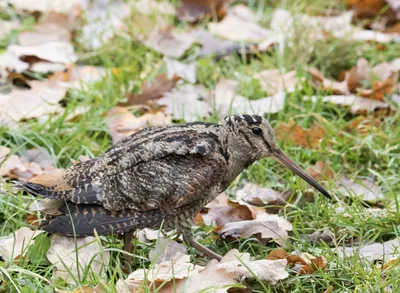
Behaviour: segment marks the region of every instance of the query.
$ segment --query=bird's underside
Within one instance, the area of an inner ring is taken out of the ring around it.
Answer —
[[[182,135],[182,127],[152,128],[142,131],[115,145],[101,157],[75,165],[60,174],[39,176],[28,182],[22,183],[25,189],[31,193],[55,200],[53,204],[59,206],[56,215],[44,225],[43,229],[49,232],[81,236],[93,235],[94,229],[101,235],[113,232],[122,234],[133,229],[149,227],[158,228],[162,222],[165,229],[181,228],[182,220],[191,220],[196,212],[226,188],[230,182],[225,181],[226,159],[218,149],[219,142],[215,134],[217,130],[215,125],[194,123],[187,125]]]

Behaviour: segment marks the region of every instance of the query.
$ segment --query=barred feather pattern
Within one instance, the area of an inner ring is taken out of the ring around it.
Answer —
[[[93,234],[95,228],[99,234],[107,234],[112,230],[118,233],[124,233],[132,229],[159,226],[162,222],[164,228],[188,229],[195,213],[229,186],[232,181],[248,166],[258,159],[269,155],[272,148],[276,147],[273,131],[267,120],[259,116],[242,115],[227,117],[217,124],[197,122],[161,127],[150,127],[136,133],[114,145],[102,156],[70,167],[61,174],[55,174],[49,177],[35,177],[30,182],[21,183],[26,190],[33,194],[64,202],[60,210],[61,214],[45,225],[44,229],[50,232],[81,236]],[[257,137],[251,131],[254,126],[262,128],[266,134],[263,138]]]

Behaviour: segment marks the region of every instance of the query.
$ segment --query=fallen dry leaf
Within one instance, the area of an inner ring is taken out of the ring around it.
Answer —
[[[285,92],[279,92],[272,96],[250,101],[248,98],[236,94],[237,88],[239,84],[237,80],[228,80],[222,79],[216,84],[214,101],[216,110],[220,116],[225,116],[235,114],[240,114],[245,113],[262,115],[266,113],[277,113],[283,109],[285,101]]]
[[[53,42],[42,43],[39,45],[21,46],[23,45],[12,45],[8,46],[7,51],[30,64],[29,59],[33,57],[50,62],[55,63],[67,64],[75,62],[77,60],[77,56],[75,55],[73,47],[71,43],[63,41],[51,41]]]
[[[363,115],[382,109],[390,111],[392,108],[392,106],[386,102],[374,100],[367,98],[358,97],[354,95],[334,95],[332,96],[324,96],[322,99],[323,102],[328,102],[337,105],[349,107],[349,111],[354,114]],[[304,97],[305,101],[311,99],[311,101],[316,102],[319,98],[315,96],[310,97]]]
[[[292,224],[284,218],[279,217],[275,215],[269,215],[265,214],[265,215],[256,220],[233,222],[224,224],[218,233],[224,237],[229,236],[235,237],[248,238],[259,233],[262,240],[263,239],[271,239],[280,245],[284,247],[285,242],[288,238],[288,231],[292,231]]]
[[[31,214],[29,213],[25,215],[25,222],[30,225],[38,227],[39,225],[39,220],[36,214]]]
[[[221,22],[217,23],[209,23],[208,26],[210,33],[221,38],[234,41],[241,41],[257,43],[265,42],[267,39],[271,38],[275,40],[276,36],[270,31],[260,26],[256,21],[257,17],[255,16],[250,20],[247,15],[245,20],[242,16],[234,13],[229,13]]]
[[[283,259],[287,260],[287,265],[294,265],[293,269],[301,275],[314,273],[317,269],[325,269],[328,263],[325,257],[321,256],[317,257],[312,256],[311,254],[305,253],[300,254],[296,253],[289,254],[289,253],[282,249],[274,249],[267,255],[267,259],[272,260],[278,260]]]
[[[123,102],[118,103],[118,106],[142,105],[146,105],[149,103],[154,102],[154,100],[160,99],[164,94],[171,91],[177,84],[177,82],[182,78],[174,75],[170,80],[165,74],[161,74],[156,77],[151,83],[144,83],[141,94],[132,94],[128,96],[127,102]]]
[[[285,259],[271,260],[260,260],[250,261],[250,254],[246,253],[241,254],[237,249],[233,249],[228,252],[217,266],[216,265],[217,269],[225,269],[227,272],[235,274],[238,279],[247,278],[257,278],[257,279],[269,282],[271,284],[276,284],[280,280],[287,278],[289,274],[285,270],[287,262]]]
[[[361,257],[365,258],[369,260],[383,259],[398,258],[399,254],[400,242],[398,238],[392,240],[381,243],[375,243],[363,244],[358,246],[348,247],[344,247],[340,246],[332,249],[341,257],[345,257],[345,256],[349,257],[355,254],[359,255]]]
[[[187,253],[187,249],[185,245],[180,244],[177,242],[171,239],[162,237],[159,237],[156,242],[155,248],[149,251],[149,260],[157,264],[167,261],[169,261],[174,258],[177,253],[185,254]]]
[[[248,204],[256,206],[279,205],[285,204],[289,194],[279,192],[271,188],[267,187],[263,187],[258,185],[254,183],[246,183],[242,188],[235,190],[235,195],[236,199],[240,202],[248,203]]]
[[[219,56],[228,54],[239,50],[242,46],[230,40],[227,40],[213,36],[210,32],[200,28],[192,32],[195,37],[197,41],[201,46],[201,49],[199,53],[200,56],[206,56],[212,54]]]
[[[318,181],[327,180],[333,179],[335,175],[333,171],[330,169],[329,164],[327,164],[321,161],[317,161],[314,165],[307,168],[307,173],[312,177]]]
[[[357,62],[357,64],[348,71],[342,73],[341,76],[342,81],[335,81],[325,78],[319,70],[315,68],[308,68],[307,70],[311,75],[314,88],[332,92],[333,94],[340,95],[348,95],[351,93],[357,93],[362,97],[383,101],[385,96],[393,93],[396,85],[400,68],[397,64],[397,60],[392,61],[379,64],[371,68],[371,67],[367,60],[361,57]],[[372,88],[364,88],[367,83],[372,82]],[[373,80],[373,78],[378,78],[378,80]]]
[[[29,82],[31,89],[30,90],[13,88],[11,92],[7,94],[0,94],[0,121],[5,121],[9,123],[17,122],[23,119],[35,118],[43,116],[47,114],[61,112],[62,108],[59,103],[65,96],[67,90],[59,85],[48,81],[38,81],[34,80]]]
[[[14,154],[9,156],[12,150],[4,146],[0,146],[0,177],[5,176],[12,178],[16,178],[20,180],[28,180],[36,176],[41,175],[47,172],[54,172],[56,169],[52,158],[46,150],[37,148],[29,150],[21,157]]]
[[[218,269],[218,261],[212,259],[205,268],[201,269],[194,270],[191,275],[190,278],[186,278],[181,280],[177,280],[168,284],[159,291],[161,293],[186,292],[191,292],[210,291],[214,293],[225,293],[228,288],[236,284],[235,277],[234,273],[229,273],[223,269]],[[226,262],[226,255],[220,262],[220,264]]]
[[[44,23],[36,25],[33,30],[20,32],[18,35],[18,41],[19,45],[24,46],[39,46],[45,43],[56,42],[67,42],[71,41],[71,32],[66,28],[57,24],[53,23]]]
[[[196,22],[207,17],[216,17],[221,20],[226,14],[226,8],[225,3],[226,5],[227,0],[183,0],[180,7],[178,9],[178,19],[182,21],[192,22],[190,23]]]
[[[372,182],[368,180],[364,180],[359,183],[353,179],[349,179],[343,176],[338,178],[337,184],[339,187],[337,190],[344,195],[348,197],[354,196],[361,197],[362,200],[367,201],[376,201],[381,200],[385,197],[382,193],[380,188]]]
[[[266,258],[268,260],[273,260],[286,259],[287,256],[289,256],[289,253],[283,249],[278,248],[270,251]]]
[[[360,58],[357,62],[357,64],[353,67],[346,73],[345,74],[345,79],[347,82],[347,84],[349,92],[356,92],[357,88],[361,86],[363,81],[370,79],[370,68],[369,64],[367,60],[363,58]]]
[[[67,66],[65,70],[61,72],[57,72],[49,76],[48,80],[61,86],[65,88],[84,88],[87,84],[91,84],[95,82],[100,80],[106,76],[106,70],[102,67],[91,66],[73,65],[71,64]],[[36,63],[35,66],[40,63]]]
[[[359,116],[349,122],[345,128],[345,131],[350,132],[354,132],[358,134],[359,135],[363,135],[365,136],[378,131],[378,129],[382,128],[383,123],[381,119],[373,117]]]
[[[384,101],[386,95],[392,95],[393,92],[397,83],[398,74],[394,72],[384,81],[374,81],[372,87],[372,89],[368,90],[363,90],[359,92],[360,96],[367,98],[374,99],[372,100]]]
[[[396,14],[394,10],[388,5],[388,1],[384,0],[346,0],[346,5],[354,11],[354,17],[358,19],[372,19],[378,16],[381,17],[385,17],[387,22],[391,23],[396,20]]]
[[[190,83],[195,84],[197,79],[196,78],[196,63],[194,62],[186,64],[174,59],[166,58],[165,63],[166,61],[167,71],[167,78],[171,80],[176,79],[176,77],[180,77],[181,79],[185,80]]]
[[[300,254],[292,254],[287,256],[286,259],[288,263],[294,265],[293,269],[298,272],[298,274],[302,275],[307,274],[311,274],[315,272],[316,270],[321,269],[326,269],[328,262],[326,258],[322,256],[316,257],[313,256],[307,253],[304,253]]]
[[[325,137],[325,131],[323,127],[315,122],[311,128],[305,129],[299,125],[296,124],[292,118],[288,124],[280,123],[275,127],[275,133],[278,140],[287,143],[293,144],[307,148],[318,148],[321,142]]]
[[[151,32],[149,36],[143,41],[144,45],[166,56],[174,58],[179,58],[194,44],[196,40],[192,34],[187,32],[180,31],[176,29],[171,27],[166,28],[162,29],[157,28]]]
[[[162,262],[153,266],[149,269],[139,269],[133,272],[124,280],[119,279],[116,285],[117,292],[140,292],[139,289],[150,288],[157,289],[163,282],[168,281],[182,279],[192,276],[195,271],[195,266],[190,263],[190,256],[179,252],[173,257],[167,261]]]
[[[346,80],[339,82],[335,81],[325,78],[321,72],[318,69],[314,68],[309,68],[308,67],[307,72],[311,74],[313,87],[319,89],[319,88],[326,91],[331,91],[332,93],[338,95],[347,94],[351,93],[349,91],[348,85]]]
[[[183,119],[186,121],[196,121],[208,116],[212,113],[212,109],[210,101],[210,95],[208,90],[202,85],[185,84],[169,92],[164,93],[162,98],[158,100],[158,104],[165,107],[165,113],[169,114],[175,119]]]
[[[0,237],[0,256],[8,263],[25,252],[26,252],[28,246],[34,244],[34,238],[38,235],[43,232],[39,230],[33,231],[27,227],[23,227],[15,231],[14,235],[7,236],[3,237]]]
[[[398,41],[400,36],[387,34],[378,31],[368,30],[364,30],[351,25],[353,15],[353,11],[346,12],[342,14],[331,16],[311,16],[303,14],[292,14],[288,11],[283,9],[276,9],[273,14],[271,20],[271,29],[275,35],[280,35],[284,38],[292,38],[296,33],[296,28],[301,29],[304,34],[308,34],[313,40],[323,40],[329,36],[333,36],[337,38],[349,38],[358,41],[374,41],[382,43],[388,43],[394,40]]]
[[[240,221],[247,220],[252,220],[256,218],[257,214],[256,207],[248,206],[250,205],[232,202],[226,194],[227,193],[221,193],[220,195],[207,204],[206,208],[200,212],[202,219],[206,225],[211,225],[213,221],[219,226],[227,223]]]
[[[159,230],[156,230],[148,228],[144,228],[144,229],[138,231],[137,236],[138,240],[143,243],[152,243],[153,240],[156,240],[163,237],[165,235],[169,237],[170,236],[175,232],[174,230],[168,231],[164,231],[164,234]]]
[[[162,112],[158,112],[155,114],[148,113],[138,117],[134,116],[130,111],[125,108],[120,107],[116,107],[109,110],[106,118],[107,122],[110,132],[112,138],[113,144],[150,125],[154,126],[159,125],[165,125],[170,123],[170,117],[166,114]]]
[[[51,264],[54,265],[54,269],[52,277],[55,281],[59,276],[65,281],[71,283],[75,283],[75,280],[80,281],[78,276],[83,277],[83,272],[90,266],[89,271],[90,271],[100,276],[105,273],[110,259],[110,255],[109,251],[104,251],[103,249],[97,241],[95,237],[89,236],[76,238],[76,243],[74,237],[70,237],[54,234],[51,238],[51,245],[46,255]],[[80,275],[78,272],[79,269]]]
[[[293,92],[296,88],[297,83],[298,85],[298,79],[295,71],[291,71],[287,73],[282,74],[279,69],[269,69],[271,70],[266,70],[255,74],[254,77],[259,80],[264,91],[270,94],[275,94],[281,92]]]

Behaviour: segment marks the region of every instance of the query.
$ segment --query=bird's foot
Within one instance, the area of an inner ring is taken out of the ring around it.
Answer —
[[[124,253],[124,261],[123,270],[125,273],[129,273],[131,272],[132,254],[133,250],[133,246],[132,239],[133,241],[134,230],[133,230],[126,232],[124,235],[124,251],[128,253]]]
[[[200,252],[213,259],[215,259],[219,261],[222,259],[222,256],[216,253],[204,246],[194,239],[192,235],[187,235],[186,233],[182,235],[186,243],[190,245],[196,249]]]

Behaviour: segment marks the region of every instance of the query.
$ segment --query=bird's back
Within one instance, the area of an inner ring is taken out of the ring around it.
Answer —
[[[53,221],[53,226],[48,229],[55,233],[58,228],[62,234],[72,222],[70,214],[80,221],[72,221],[83,229],[92,229],[93,225],[102,230],[107,230],[109,226],[102,227],[103,222],[123,225],[130,221],[131,225],[138,225],[138,221],[146,215],[149,222],[160,221],[172,216],[182,207],[189,205],[204,205],[204,197],[210,194],[216,195],[227,187],[227,183],[223,180],[227,162],[226,156],[219,140],[218,125],[205,123],[190,123],[166,127],[151,127],[143,130],[123,140],[112,147],[100,157],[74,165],[61,174],[49,176],[41,176],[34,178],[29,182],[23,183],[25,189],[34,194],[57,200],[65,200],[61,216],[57,216]],[[77,226],[76,233],[80,234]],[[118,222],[115,217],[120,218]],[[68,208],[73,209],[72,213]]]

